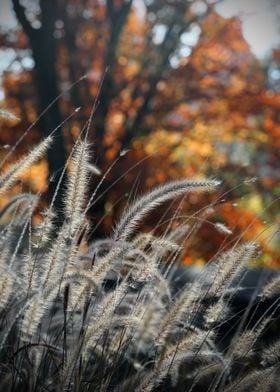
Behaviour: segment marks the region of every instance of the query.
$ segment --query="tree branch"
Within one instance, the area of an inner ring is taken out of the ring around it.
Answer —
[[[112,5],[110,0],[108,0],[107,3],[108,8],[108,12],[110,19],[111,30],[110,39],[108,45],[106,64],[107,66],[111,66],[115,63],[117,46],[118,48],[119,39],[124,27],[130,10],[132,5],[132,0],[125,2],[119,10],[115,10]]]
[[[124,27],[132,5],[132,0],[126,0],[118,10],[114,8],[112,0],[107,0],[107,13],[110,26],[110,35],[105,58],[105,66],[108,67],[104,77],[99,99],[99,105],[96,112],[95,121],[95,139],[100,145],[100,150],[101,148],[102,140],[104,136],[105,128],[105,123],[110,105],[115,95],[115,90],[113,74],[113,69],[116,62],[117,52],[120,37]]]
[[[126,145],[130,143],[132,139],[142,133],[141,130],[141,125],[143,120],[150,111],[149,107],[150,103],[156,94],[156,88],[157,84],[162,78],[163,73],[167,69],[169,62],[169,58],[175,51],[177,47],[180,37],[189,27],[193,23],[199,21],[200,17],[195,16],[187,22],[182,24],[179,31],[176,34],[175,40],[172,43],[172,32],[175,25],[177,21],[178,15],[174,15],[173,19],[168,28],[167,32],[163,41],[159,47],[159,52],[163,53],[162,60],[158,68],[155,73],[151,75],[150,82],[150,87],[144,97],[144,100],[132,122],[126,128],[126,132],[125,139]],[[203,17],[207,16],[210,12],[214,10],[214,5],[223,0],[218,0],[213,4],[208,4],[208,8]],[[138,134],[135,130],[137,124],[138,130]],[[170,46],[170,41],[172,44]]]

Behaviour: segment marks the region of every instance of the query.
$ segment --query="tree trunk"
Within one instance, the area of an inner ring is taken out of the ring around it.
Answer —
[[[48,106],[48,109],[42,117],[40,121],[42,136],[46,137],[52,133],[61,123],[62,119],[57,98],[60,94],[58,84],[58,78],[56,69],[57,51],[57,46],[54,34],[55,26],[55,22],[58,16],[58,2],[55,0],[40,0],[41,16],[41,26],[38,30],[34,28],[26,16],[25,7],[21,4],[19,0],[12,0],[15,13],[17,18],[28,38],[31,46],[35,63],[34,73],[38,98],[38,108],[42,113]],[[65,150],[61,128],[55,132],[55,141],[52,146],[47,155],[49,168],[49,182],[48,197],[51,200],[55,193],[61,172],[65,164]],[[59,211],[62,209],[62,192],[58,192],[53,206]]]
[[[34,60],[35,62],[35,73],[36,83],[39,100],[40,111],[42,111],[54,100],[58,97],[59,93],[57,77],[55,66],[55,55],[52,51],[51,45],[46,41],[44,46],[33,51]],[[65,164],[65,150],[62,132],[62,129],[58,129],[55,134],[55,141],[52,146],[48,151],[49,179],[49,183],[48,194],[50,200],[53,196],[57,187],[59,178]],[[41,117],[41,127],[42,135],[46,137],[61,123],[62,119],[59,107],[58,101],[55,101],[50,107],[46,113]],[[61,209],[62,205],[62,192],[58,192],[54,205],[57,209]]]

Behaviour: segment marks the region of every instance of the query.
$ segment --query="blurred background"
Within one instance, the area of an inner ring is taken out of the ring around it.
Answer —
[[[222,247],[228,247],[239,240],[257,240],[264,251],[258,264],[273,267],[280,267],[280,246],[279,242],[280,202],[280,3],[276,0],[16,0],[2,0],[0,7],[0,108],[14,113],[8,117],[0,114],[0,150],[1,170],[27,151],[41,139],[70,117],[57,131],[54,146],[46,158],[27,171],[11,192],[28,191],[44,193],[43,203],[52,196],[67,156],[88,120],[94,103],[97,102],[90,130],[90,139],[93,144],[95,172],[91,185],[93,190],[100,179],[98,171],[104,173],[113,164],[99,192],[100,196],[90,213],[92,224],[92,237],[107,235],[120,212],[136,195],[170,179],[212,177],[223,179],[223,185],[218,195],[189,195],[184,202],[162,208],[146,224],[146,230],[151,229],[156,221],[159,232],[177,209],[179,224],[186,221],[190,226],[183,263],[205,263]],[[60,209],[63,202],[59,196],[56,200],[56,208]],[[0,205],[4,206],[11,194],[0,200]]]

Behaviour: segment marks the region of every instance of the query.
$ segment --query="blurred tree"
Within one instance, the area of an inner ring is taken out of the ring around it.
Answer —
[[[136,1],[126,0],[55,0],[21,1],[13,0],[15,10],[26,34],[19,30],[2,33],[0,37],[1,47],[13,52],[14,57],[3,78],[7,105],[14,110],[23,121],[12,128],[14,132],[3,132],[0,136],[2,143],[13,143],[36,117],[36,101],[31,81],[36,72],[36,64],[45,59],[38,72],[49,74],[42,81],[47,82],[43,94],[49,94],[40,109],[44,108],[56,96],[64,91],[55,105],[56,115],[48,111],[44,117],[49,116],[53,126],[41,125],[48,133],[77,106],[82,106],[80,112],[63,127],[66,149],[73,144],[90,114],[92,103],[100,90],[99,103],[95,113],[90,135],[94,143],[97,164],[104,172],[118,155],[121,149],[131,146],[133,150],[110,172],[100,193],[118,179],[119,183],[109,195],[98,202],[94,209],[97,222],[105,213],[107,217],[99,233],[110,227],[119,203],[135,181],[141,190],[168,179],[186,176],[213,174],[223,177],[229,205],[220,205],[219,217],[232,228],[234,221],[236,237],[248,231],[248,238],[256,237],[266,227],[257,215],[278,195],[277,186],[279,179],[279,92],[267,86],[267,77],[260,63],[253,55],[243,36],[239,18],[224,19],[213,10],[217,1],[155,0]],[[225,235],[214,230],[206,252],[208,258],[225,239]],[[131,170],[121,180],[119,175],[148,154],[152,156],[147,164],[142,165],[142,176]],[[60,169],[64,161],[57,163],[49,153],[49,166],[51,174]],[[199,200],[193,196],[188,199],[190,214],[199,207]],[[275,202],[271,208],[266,208],[265,219],[273,220],[277,207]],[[206,224],[198,231],[205,247],[205,238],[211,227]],[[242,205],[235,207],[232,203],[236,197],[243,197]],[[251,231],[244,226],[254,219],[256,223]],[[62,139],[58,136],[56,148],[63,149]],[[67,89],[86,73],[87,78]],[[253,201],[249,194],[254,189],[257,197]],[[36,129],[28,137],[33,141],[36,137]],[[53,80],[46,79],[53,71],[56,75]],[[197,241],[195,249],[201,249],[201,242]],[[37,80],[38,97],[40,97],[39,84]],[[65,154],[55,153],[61,159]]]
[[[151,101],[158,92],[157,84],[172,71],[172,58],[178,49],[181,35],[192,30],[193,26],[213,9],[214,2],[188,2],[180,0],[169,2],[159,0],[146,2],[145,7],[148,18],[145,22],[139,14],[139,10],[132,6],[132,0],[82,1],[49,0],[31,1],[12,0],[14,12],[28,39],[25,48],[30,45],[34,62],[34,78],[39,100],[39,112],[47,110],[41,119],[41,132],[45,137],[61,123],[62,117],[70,109],[63,110],[63,104],[58,98],[61,92],[61,85],[74,84],[83,74],[88,73],[88,83],[72,87],[70,106],[84,106],[84,118],[88,117],[89,104],[97,93],[103,75],[102,88],[100,89],[99,102],[94,118],[94,130],[92,136],[99,159],[113,155],[112,148],[116,150],[129,145],[132,138],[146,131],[143,124],[151,109]],[[49,171],[51,176],[60,172],[65,163],[65,150],[61,131],[58,131],[53,149],[48,152]],[[131,103],[130,111],[120,113],[120,109],[115,105],[114,100],[118,100],[122,92]],[[112,116],[114,121],[120,123],[121,133],[109,135],[104,144],[104,138],[110,127]],[[13,36],[8,34],[3,41],[7,47],[18,48],[18,41],[14,41]],[[126,37],[127,43],[124,55],[118,50],[122,35]],[[57,185],[58,176],[49,184],[49,195],[52,196]],[[55,204],[61,207],[61,200],[57,199]],[[196,3],[202,9],[195,10]],[[21,45],[25,41],[21,38]]]

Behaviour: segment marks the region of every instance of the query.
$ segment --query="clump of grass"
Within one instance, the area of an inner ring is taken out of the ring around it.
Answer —
[[[234,292],[238,292],[239,284],[232,285],[234,280],[242,281],[244,266],[248,260],[254,259],[258,247],[253,243],[241,244],[217,256],[210,267],[205,267],[197,278],[174,290],[175,281],[172,277],[176,267],[166,267],[166,259],[170,262],[179,261],[183,243],[189,229],[185,224],[159,238],[150,233],[140,233],[139,227],[143,219],[158,206],[190,191],[214,191],[219,185],[218,180],[183,180],[167,183],[138,198],[116,223],[111,238],[96,241],[88,245],[88,250],[82,250],[79,242],[82,234],[85,242],[88,225],[86,220],[87,202],[93,201],[87,188],[91,176],[96,174],[91,167],[90,146],[86,140],[79,140],[75,146],[69,163],[69,177],[67,188],[57,191],[64,192],[64,222],[54,231],[57,212],[51,206],[45,211],[42,223],[33,229],[31,220],[38,198],[25,194],[17,196],[0,213],[1,220],[6,223],[1,226],[0,281],[0,390],[25,391],[112,391],[167,391],[244,391],[249,389],[270,391],[276,390],[279,377],[280,339],[267,347],[259,345],[260,338],[275,320],[279,300],[278,277],[265,286],[263,294],[257,295],[250,305],[255,313],[270,297],[275,300],[250,328],[246,316],[240,318],[229,342],[224,344],[223,328],[230,325]],[[51,143],[51,138],[43,141],[21,161],[13,165],[0,178],[0,194],[4,193],[14,182],[22,171],[42,156]]]

